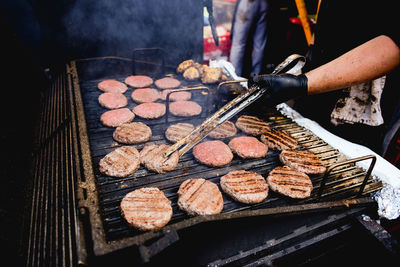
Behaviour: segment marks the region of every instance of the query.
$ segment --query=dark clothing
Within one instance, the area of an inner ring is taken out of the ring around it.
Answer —
[[[396,18],[394,13],[396,9],[389,1],[373,2],[357,1],[330,1],[322,1],[319,13],[315,35],[315,44],[313,48],[311,61],[306,64],[304,71],[311,70],[336,58],[350,50],[380,35],[386,35],[393,39],[400,47],[400,35],[397,29]],[[385,121],[383,125],[375,127],[359,124],[334,126],[330,121],[330,115],[337,101],[343,92],[340,90],[307,97],[296,102],[295,109],[299,111],[302,115],[316,121],[329,131],[350,141],[364,145],[372,149],[377,153],[381,153],[381,145],[386,132],[390,126],[392,117],[400,98],[399,82],[399,67],[392,73],[387,75],[387,78],[381,101],[382,115]]]

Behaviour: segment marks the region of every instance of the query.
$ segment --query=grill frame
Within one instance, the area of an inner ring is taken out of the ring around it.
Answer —
[[[81,155],[76,155],[81,158],[81,168],[83,173],[80,177],[77,190],[78,206],[81,217],[86,217],[89,225],[92,242],[92,250],[95,255],[102,255],[110,253],[117,250],[135,245],[143,247],[146,242],[153,240],[185,228],[210,221],[227,220],[238,218],[257,216],[264,216],[280,214],[290,214],[294,213],[346,207],[369,205],[375,202],[370,197],[354,197],[331,201],[318,201],[313,197],[306,200],[296,201],[295,206],[290,200],[284,205],[275,207],[252,209],[257,206],[248,207],[244,207],[244,210],[237,209],[233,212],[222,213],[218,215],[206,216],[188,217],[177,222],[171,223],[158,231],[146,232],[116,240],[108,240],[102,215],[97,187],[96,177],[92,159],[84,107],[81,91],[77,64],[79,60],[69,62],[67,66],[67,72],[70,77],[70,84],[69,89],[74,98],[76,117],[77,131]],[[275,127],[289,129],[290,133],[298,137],[302,145],[305,149],[322,154],[329,154],[325,157],[332,164],[346,159],[344,156],[324,142],[312,133],[304,129],[289,119],[277,114]],[[347,164],[344,168],[356,170],[360,168]],[[365,196],[369,194],[371,190],[367,188],[362,195]],[[277,151],[270,156],[278,157]],[[353,191],[357,192],[358,185]],[[373,187],[372,191],[379,190]],[[331,186],[335,186],[334,180]],[[329,200],[329,197],[324,196]]]

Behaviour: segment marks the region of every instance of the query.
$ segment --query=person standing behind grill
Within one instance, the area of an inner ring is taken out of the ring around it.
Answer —
[[[238,0],[236,4],[234,17],[231,30],[232,44],[230,52],[230,61],[235,68],[236,75],[243,76],[245,61],[245,57],[247,46],[250,42],[252,44],[251,55],[251,72],[257,74],[261,74],[264,58],[264,50],[266,46],[268,37],[267,28],[267,12],[269,9],[269,5],[267,0]]]

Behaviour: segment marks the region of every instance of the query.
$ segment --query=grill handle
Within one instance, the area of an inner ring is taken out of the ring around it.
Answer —
[[[354,163],[365,160],[372,159],[372,160],[367,172],[358,192],[357,197],[360,197],[362,194],[368,180],[371,174],[376,162],[376,157],[373,155],[368,155],[366,156],[360,157],[348,160],[334,164],[328,168],[324,175],[317,195],[317,199],[319,199],[322,195],[323,191],[325,187],[326,181],[330,173],[335,169],[341,166],[348,164]]]

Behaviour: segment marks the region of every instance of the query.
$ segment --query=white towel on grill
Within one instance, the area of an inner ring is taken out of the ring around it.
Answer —
[[[346,123],[351,124],[360,123],[372,126],[377,126],[384,123],[381,112],[380,101],[383,90],[385,84],[386,76],[384,76],[372,81],[363,83],[349,87],[344,90],[348,90],[348,96],[339,99],[336,104],[331,114],[331,122],[335,125]]]

